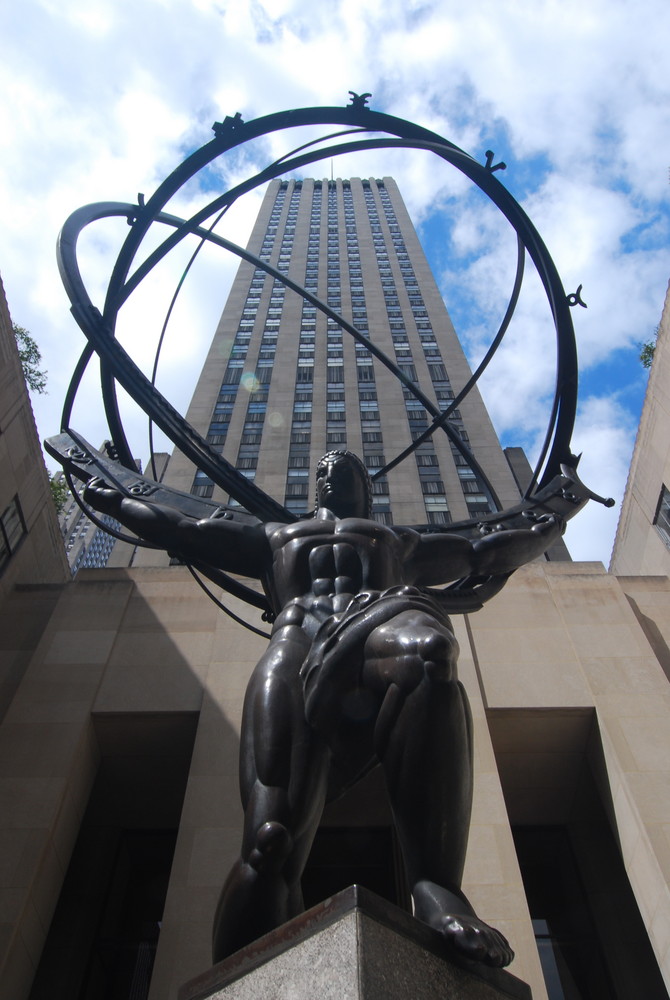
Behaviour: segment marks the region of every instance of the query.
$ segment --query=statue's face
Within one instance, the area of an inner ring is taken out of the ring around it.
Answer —
[[[327,456],[318,463],[316,476],[317,506],[326,507],[338,516],[351,516],[366,517],[368,513],[368,503],[367,486],[356,464],[345,456]]]

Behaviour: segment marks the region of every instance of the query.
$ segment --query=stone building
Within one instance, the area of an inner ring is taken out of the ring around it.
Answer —
[[[670,381],[670,292],[667,297],[658,331],[653,363],[648,382],[646,397],[629,474],[629,478],[610,566],[612,572],[624,575],[644,573],[667,575],[670,569],[670,492],[666,484],[670,483],[670,438],[668,434],[670,423],[670,402],[668,388]]]
[[[247,679],[266,642],[228,619],[193,582],[186,567],[137,561],[132,569],[83,570],[71,581],[52,510],[5,310],[1,318],[0,480],[6,553],[0,579],[2,718],[0,728],[0,995],[14,998],[130,996],[173,1000],[181,983],[209,967],[212,917],[223,879],[239,848],[241,813],[236,792],[239,719]],[[502,929],[518,953],[510,971],[530,983],[535,997],[666,997],[670,974],[670,705],[666,666],[670,583],[659,563],[608,574],[600,563],[575,563],[562,558],[536,562],[515,573],[504,590],[478,613],[455,617],[460,668],[475,716],[475,798],[464,886],[481,916]],[[327,449],[345,446],[361,454],[372,472],[419,434],[426,418],[379,365],[324,318],[243,263],[191,406],[188,419],[246,475],[298,512],[310,509],[315,459]],[[315,287],[432,393],[436,406],[447,404],[470,374],[394,183],[372,181],[273,183],[250,241],[273,263]],[[407,898],[383,790],[376,773],[327,810],[305,878],[308,901],[357,880],[403,904]],[[379,483],[373,513],[381,521],[446,523],[490,508],[490,491],[472,466],[439,436]],[[515,479],[476,395],[453,416],[505,507],[519,498]],[[209,496],[214,486],[177,457],[169,472],[171,485]],[[665,418],[651,390],[643,423]],[[652,379],[662,394],[664,351],[659,348]],[[262,626],[249,609],[224,596],[234,611]]]

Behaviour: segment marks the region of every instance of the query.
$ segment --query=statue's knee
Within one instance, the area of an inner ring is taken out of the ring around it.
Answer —
[[[291,852],[293,845],[293,839],[285,826],[277,821],[271,821],[263,824],[257,832],[254,846],[248,858],[248,864],[257,871],[270,871],[279,872]]]
[[[456,671],[458,647],[455,639],[439,631],[430,629],[421,635],[418,645],[418,651],[423,662],[424,674],[430,681],[450,682],[457,680],[457,669]]]

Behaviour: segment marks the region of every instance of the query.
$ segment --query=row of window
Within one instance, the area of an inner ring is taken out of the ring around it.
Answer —
[[[392,241],[401,271],[431,379],[441,409],[447,408],[454,395],[428,316],[406,248],[400,240],[392,235]],[[462,488],[470,516],[476,517],[491,510],[491,505],[483,487],[456,447],[452,445],[452,451],[457,465]],[[390,197],[382,182],[378,182],[379,193],[386,220],[389,225],[396,221]],[[460,411],[453,410],[451,417],[463,440],[467,443],[467,436],[460,421]],[[419,467],[420,476],[426,477],[425,469]],[[414,437],[418,427],[415,419]],[[417,465],[421,456],[417,456]]]
[[[365,198],[373,234],[373,243],[393,342],[396,361],[401,371],[415,382],[417,375],[400,305],[398,294],[390,264],[387,244],[381,233],[381,226],[372,191],[366,191]],[[439,464],[431,442],[423,446],[424,453],[416,458],[427,520],[432,523],[448,523],[450,516],[443,483],[439,476]],[[397,253],[402,254],[401,273],[406,288],[418,289],[396,218],[389,200],[385,212],[387,224]],[[425,411],[421,403],[405,390],[408,422],[411,435],[415,440],[427,425]],[[417,306],[424,306],[421,298],[413,300],[410,295],[410,302],[416,315]]]
[[[267,274],[261,269],[256,269],[253,273],[242,314],[207,434],[207,442],[219,451],[223,451],[240,384],[250,391],[240,448],[255,450],[256,456],[259,450],[267,397],[259,394],[267,391],[271,376],[279,322],[285,294],[284,286],[279,282],[273,283],[255,375],[247,375],[244,371],[251,336]],[[287,194],[287,184],[282,184],[277,193],[259,255],[261,259],[269,261],[274,245]],[[198,469],[191,490],[192,494],[204,497],[212,497],[214,483]],[[237,466],[244,475],[252,474],[256,464],[251,464],[254,456],[248,453],[242,456],[243,467]],[[287,222],[293,222],[297,213],[297,202],[293,197],[289,203]],[[284,242],[279,252],[284,253]]]
[[[292,513],[300,515],[307,513],[309,486],[309,447],[311,439],[311,411],[312,403],[314,335],[316,324],[316,308],[303,299],[300,335],[287,474],[285,488],[284,504]],[[305,278],[305,287],[316,293],[318,286],[318,270],[320,246],[320,224],[323,205],[321,187],[315,185],[310,213],[310,234],[308,242]]]
[[[363,450],[363,460],[369,473],[373,475],[381,470],[386,463],[384,452],[376,385],[371,354],[363,345],[356,344],[357,376]],[[393,517],[391,512],[388,481],[385,476],[374,480],[371,485],[372,491],[372,517],[380,523],[393,524]],[[352,310],[355,324],[362,333],[368,330],[367,312],[364,297],[356,298],[352,295]],[[357,241],[355,245],[347,236],[347,248],[350,270],[357,275],[361,274],[360,267],[360,252]],[[345,215],[354,218],[353,200],[350,192],[344,192]]]

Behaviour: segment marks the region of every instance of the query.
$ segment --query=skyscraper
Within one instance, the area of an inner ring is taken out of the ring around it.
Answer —
[[[372,477],[424,432],[433,418],[408,388],[372,356],[375,348],[383,352],[409,381],[421,387],[438,410],[445,410],[470,377],[470,371],[433,276],[394,180],[275,180],[269,186],[250,239],[249,250],[332,308],[359,331],[363,339],[357,342],[332,318],[260,268],[241,263],[187,416],[191,424],[240,471],[298,515],[312,508],[312,478],[317,459],[328,450],[347,448],[361,455]],[[466,455],[441,431],[424,441],[411,457],[373,482],[373,516],[387,523],[448,523],[496,510],[496,500],[466,453],[469,448],[488,476],[503,507],[517,502],[519,493],[480,396],[475,389],[451,415],[450,426],[463,443]],[[169,483],[207,498],[215,488],[207,476],[177,457],[166,476]]]

